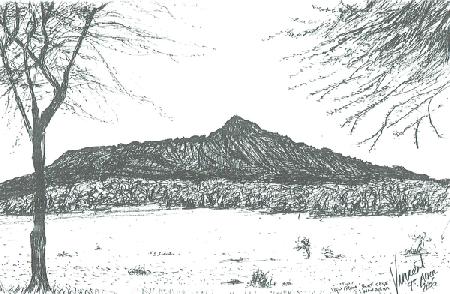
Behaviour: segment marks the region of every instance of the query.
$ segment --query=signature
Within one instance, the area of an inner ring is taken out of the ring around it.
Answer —
[[[396,256],[394,258],[394,270],[390,267],[390,272],[392,277],[396,292],[396,294],[400,294],[399,290],[401,286],[406,285],[412,292],[414,288],[419,287],[424,291],[428,290],[432,288],[437,285],[435,278],[437,271],[435,270],[428,271],[424,271],[425,267],[422,254],[420,254],[420,261],[414,263],[413,267],[404,272],[398,273],[398,270]]]

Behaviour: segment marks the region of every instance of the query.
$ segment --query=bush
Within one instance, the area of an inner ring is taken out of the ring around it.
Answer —
[[[429,242],[431,242],[431,238],[427,236],[426,232],[423,232],[422,234],[410,236],[413,242],[413,245],[409,248],[405,250],[404,255],[409,256],[413,256],[415,255],[420,256],[424,254],[428,254],[428,252],[425,248],[425,245]]]
[[[304,250],[306,257],[307,258],[309,259],[311,255],[311,244],[309,238],[305,237],[304,238],[300,240],[300,238],[299,236],[296,242],[296,246],[293,248],[296,249],[298,251]]]
[[[254,272],[253,272],[251,280],[249,284],[253,287],[268,288],[275,285],[277,283],[273,282],[272,277],[269,277],[268,274],[270,273],[266,272],[263,272],[263,271],[259,269]]]

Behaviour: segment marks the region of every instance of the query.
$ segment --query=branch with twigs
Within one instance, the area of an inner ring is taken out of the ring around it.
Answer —
[[[169,37],[139,27],[117,10],[111,3],[98,4],[59,2],[50,2],[29,3],[7,2],[0,6],[0,83],[6,108],[12,110],[17,109],[31,140],[33,135],[33,128],[38,126],[43,133],[59,108],[87,117],[97,119],[98,115],[90,113],[88,106],[95,100],[107,105],[112,93],[132,98],[139,102],[150,102],[160,115],[165,116],[164,111],[145,95],[137,95],[126,87],[120,80],[112,62],[106,55],[114,52],[132,55],[159,54],[174,59],[176,55],[175,50],[160,47],[161,42],[175,47],[181,45]],[[171,19],[176,19],[166,6],[157,3],[151,15],[164,14]]]
[[[373,113],[377,113],[379,122],[378,127],[360,143],[369,145],[372,150],[388,129],[396,136],[405,135],[409,130],[413,133],[415,145],[419,146],[418,132],[426,122],[437,137],[443,137],[432,116],[443,106],[439,100],[446,99],[446,92],[450,86],[450,67],[448,63],[450,51],[450,4],[444,0],[410,1],[370,0],[362,4],[346,4],[341,2],[337,8],[333,9],[315,7],[324,18],[315,22],[300,21],[293,18],[293,27],[280,32],[268,39],[284,36],[291,39],[311,38],[315,43],[302,51],[285,56],[282,60],[294,64],[298,69],[290,77],[292,84],[291,89],[307,88],[311,97],[330,104],[330,114],[343,117],[342,127],[349,127],[351,134],[356,130],[360,123]]]

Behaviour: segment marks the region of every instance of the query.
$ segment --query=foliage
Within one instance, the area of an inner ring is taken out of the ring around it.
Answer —
[[[315,19],[310,21],[294,18],[292,26],[281,33],[289,38],[298,39],[305,43],[305,39],[318,41],[304,50],[285,57],[284,59],[295,64],[297,72],[291,75],[294,88],[307,86],[311,95],[319,101],[325,101],[331,105],[330,114],[342,116],[342,127],[348,127],[353,132],[371,113],[378,123],[363,143],[369,143],[372,149],[384,132],[391,131],[394,135],[399,136],[411,131],[418,147],[418,132],[421,125],[428,125],[438,137],[442,137],[433,118],[445,101],[450,83],[449,77],[450,68],[448,64],[450,48],[448,40],[450,19],[450,3],[444,0],[393,0],[368,0],[350,4],[346,1],[333,8],[324,8],[316,7]]]
[[[269,277],[269,273],[267,272],[263,272],[262,270],[258,269],[252,273],[251,282],[250,280],[249,285],[253,287],[268,288],[273,286],[276,284],[272,279],[272,277]]]
[[[311,255],[311,244],[309,238],[305,237],[304,236],[301,240],[299,236],[298,239],[296,241],[296,246],[293,248],[296,249],[297,251],[301,251],[304,250],[306,258],[309,259]]]
[[[201,207],[226,209],[231,208],[261,209],[271,212],[309,212],[312,217],[335,216],[364,215],[398,215],[419,212],[439,212],[448,207],[447,186],[433,181],[418,181],[384,180],[355,185],[333,184],[299,185],[288,185],[268,183],[239,183],[223,180],[212,180],[204,181],[199,184],[190,181],[174,180],[151,180],[123,178],[111,178],[100,181],[91,181],[65,186],[48,187],[48,210],[53,213],[63,213],[88,210],[99,211],[108,210],[115,207],[132,206],[139,206],[151,204],[159,204],[164,207],[196,208]],[[30,214],[32,209],[32,195],[0,200],[0,211],[7,214]]]

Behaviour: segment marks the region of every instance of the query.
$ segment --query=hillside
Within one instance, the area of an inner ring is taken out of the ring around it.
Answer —
[[[56,181],[66,181],[70,178],[80,180],[116,176],[172,179],[221,178],[242,180],[255,179],[270,182],[296,182],[326,180],[341,181],[383,177],[409,179],[427,179],[425,175],[418,175],[401,168],[392,168],[376,166],[353,158],[343,156],[326,149],[317,149],[302,143],[295,143],[288,137],[263,130],[256,124],[235,115],[221,128],[207,136],[194,136],[190,138],[172,139],[156,142],[133,143],[115,146],[87,148],[80,150],[67,152],[49,167],[49,176]]]
[[[257,195],[273,186],[306,187],[318,187],[321,191],[326,184],[336,187],[377,186],[373,183],[393,183],[414,182],[414,192],[426,182],[433,186],[445,187],[424,175],[416,174],[401,167],[378,166],[361,160],[335,153],[326,148],[318,149],[302,143],[296,143],[286,136],[264,130],[254,123],[234,115],[224,126],[206,136],[194,136],[189,138],[169,139],[161,141],[135,142],[114,146],[92,147],[74,151],[68,151],[46,168],[46,173],[49,191],[61,191],[48,198],[54,203],[64,194],[72,194],[76,186],[84,192],[79,195],[84,203],[88,193],[104,193],[96,188],[85,188],[90,185],[101,186],[108,182],[121,183],[146,183],[149,192],[154,196],[156,187],[163,187],[171,200],[166,199],[161,202],[165,205],[167,201],[180,204],[181,199],[171,199],[177,195],[171,187],[179,185],[189,187],[183,201],[190,197],[189,193],[198,195],[194,202],[204,204],[202,193],[217,192],[216,200],[230,189],[236,189],[237,185],[251,186],[249,193]],[[6,200],[29,196],[33,193],[32,176],[26,175],[0,184],[0,199]],[[109,205],[141,205],[144,199],[135,200],[140,203],[130,203],[124,198]],[[203,183],[208,183],[199,195],[194,192]],[[95,205],[103,205],[98,198]],[[72,200],[74,208],[79,206]],[[214,201],[214,205],[218,205],[218,201]],[[113,191],[118,191],[118,185]],[[149,200],[148,195],[143,198]],[[23,209],[19,207],[13,211]]]

